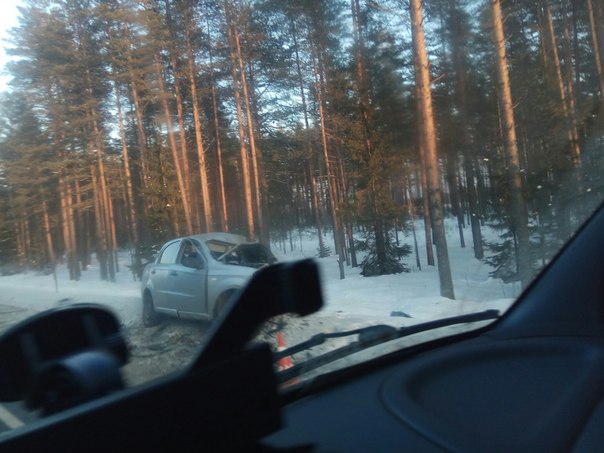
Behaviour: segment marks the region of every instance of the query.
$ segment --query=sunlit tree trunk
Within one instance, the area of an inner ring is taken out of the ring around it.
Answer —
[[[248,130],[248,137],[250,146],[252,167],[254,179],[254,198],[258,222],[260,239],[268,246],[268,238],[266,228],[264,221],[261,190],[262,190],[260,170],[261,151],[256,144],[254,125],[252,117],[252,111],[244,61],[242,54],[237,20],[235,14],[231,15],[232,29],[239,68],[239,73],[245,107]]]
[[[98,182],[100,215],[103,217],[103,234],[105,235],[104,242],[106,255],[105,255],[107,266],[107,278],[111,281],[115,281],[115,272],[116,268],[115,263],[115,228],[112,209],[111,197],[107,181],[101,132],[98,123],[97,113],[94,108],[90,108],[88,113],[90,122],[92,125],[92,138],[90,144],[95,156],[98,174]],[[88,93],[92,100],[92,80],[87,72]]]
[[[125,177],[126,191],[126,201],[129,224],[128,230],[132,241],[132,247],[135,249],[133,265],[138,269],[141,265],[140,258],[138,251],[139,243],[138,220],[135,203],[131,167],[130,159],[122,111],[121,104],[121,99],[119,87],[116,82],[115,87],[116,107],[118,115],[118,120],[120,133],[120,137],[122,144],[122,152]]]
[[[67,175],[68,171],[66,164],[66,156],[61,144],[65,141],[63,132],[59,128],[57,122],[53,123],[54,143],[57,157],[61,163],[61,167],[59,171],[58,189],[59,193],[61,220],[61,229],[70,280],[79,280],[80,274],[77,258],[76,244],[73,242],[75,225],[73,223],[73,217],[69,212]]]
[[[218,175],[219,184],[220,214],[221,231],[229,232],[229,219],[227,206],[225,185],[223,163],[223,152],[221,143],[217,96],[216,89],[216,84],[214,78],[214,69],[212,53],[212,42],[208,43],[209,48],[210,78],[212,101],[212,106],[214,126],[214,133],[216,148]],[[208,39],[211,39],[211,33],[208,24]]]
[[[46,242],[48,257],[50,264],[52,268],[53,278],[55,285],[55,290],[58,291],[58,284],[56,270],[56,261],[51,228],[49,217],[48,208],[46,200],[41,193],[42,199],[42,209],[44,230],[44,234]]]
[[[436,135],[433,112],[428,59],[426,52],[421,0],[411,0],[410,4],[415,60],[416,81],[420,95],[418,100],[420,109],[424,149],[425,149],[425,162],[427,167],[428,189],[432,210],[432,216],[438,264],[441,296],[454,299],[454,290],[449,261],[443,215],[442,194],[440,186],[436,140]]]
[[[143,191],[147,186],[148,171],[147,168],[147,138],[144,126],[143,113],[139,93],[138,85],[133,72],[134,67],[130,50],[127,51],[127,62],[130,69],[129,74],[129,78],[132,97],[136,119],[136,125],[138,134],[139,146],[139,161],[141,172],[141,178]],[[132,47],[132,41],[129,29],[127,25],[124,25],[124,32],[127,38],[129,47]],[[143,212],[147,211],[148,202],[143,204],[144,209]]]
[[[67,203],[66,185],[64,176],[59,176],[59,194],[61,218],[61,229],[65,253],[65,257],[67,261],[70,278],[70,280],[77,280],[76,274],[74,271],[72,259],[73,253],[71,240],[71,236]]]
[[[204,147],[202,133],[202,129],[197,89],[196,74],[196,70],[190,36],[190,29],[192,25],[189,15],[189,11],[185,11],[185,30],[188,64],[188,75],[190,84],[195,130],[196,143],[199,167],[202,198],[202,205],[205,227],[207,232],[213,231],[212,207],[210,198],[208,176],[208,172],[206,160],[206,153]]]
[[[429,196],[427,171],[424,142],[422,121],[420,112],[419,95],[420,97],[419,85],[416,85],[417,112],[418,150],[420,161],[419,167],[420,171],[418,182],[421,188],[422,200],[422,206],[424,222],[424,231],[426,248],[427,264],[430,266],[435,266],[433,243],[432,223],[431,206]]]
[[[77,245],[78,255],[82,270],[87,270],[90,263],[90,235],[91,237],[87,212],[83,206],[83,196],[79,179],[79,169],[78,171],[78,176],[75,178],[74,185],[77,209],[77,219],[79,227],[78,241]]]
[[[71,184],[67,184],[67,191],[66,195],[67,205],[67,212],[69,228],[69,239],[71,252],[69,260],[70,260],[70,267],[72,270],[75,280],[79,280],[81,275],[80,267],[78,262],[77,243],[76,239],[77,235],[74,211],[73,202],[73,196]]]
[[[240,149],[242,169],[242,175],[244,191],[244,196],[249,239],[253,241],[256,239],[256,235],[253,211],[253,199],[250,169],[249,158],[245,142],[245,134],[237,70],[237,65],[235,45],[233,37],[231,19],[232,10],[229,0],[225,0],[224,4],[227,21],[227,33],[229,44],[229,50],[231,65],[231,73],[233,80],[233,84],[234,98],[236,106],[240,144]]]
[[[109,276],[107,258],[107,249],[108,249],[105,219],[103,212],[102,201],[98,181],[97,170],[94,164],[95,160],[94,151],[94,145],[90,141],[88,147],[90,162],[89,168],[92,185],[92,190],[94,201],[94,218],[96,222],[96,253],[99,264],[100,276],[101,280],[108,280]]]
[[[321,126],[321,133],[325,167],[328,179],[329,198],[331,203],[331,210],[333,222],[334,234],[334,238],[340,273],[340,279],[345,279],[344,266],[344,260],[343,247],[341,243],[341,237],[339,233],[341,231],[340,214],[340,207],[338,201],[335,175],[333,174],[326,132],[325,115],[322,94],[322,88],[320,82],[316,61],[313,66],[314,68],[315,86]]]
[[[180,195],[180,199],[183,207],[186,225],[186,234],[189,235],[193,233],[192,217],[189,200],[189,195],[186,190],[184,177],[177,145],[174,136],[174,132],[170,110],[168,102],[168,94],[165,88],[162,74],[162,70],[158,54],[155,57],[155,70],[160,92],[161,104],[163,109],[165,122],[167,129],[167,135],[177,178]]]
[[[181,162],[184,188],[187,195],[191,212],[191,222],[193,225],[193,219],[200,220],[197,211],[197,200],[196,193],[191,190],[190,174],[186,132],[186,125],[184,115],[183,103],[184,103],[181,87],[180,77],[181,75],[180,66],[177,57],[177,38],[175,34],[172,18],[170,4],[169,0],[164,0],[166,21],[170,38],[167,44],[167,48],[172,70],[173,76],[174,95],[177,114]],[[193,231],[200,231],[199,225],[192,226]],[[187,34],[189,33],[187,28],[189,24],[185,23],[184,27]],[[190,57],[188,64],[192,64]]]

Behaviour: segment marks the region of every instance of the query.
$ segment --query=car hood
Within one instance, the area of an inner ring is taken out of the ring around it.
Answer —
[[[191,238],[204,248],[207,252],[216,262],[231,266],[253,268],[257,269],[267,265],[273,264],[278,261],[271,252],[269,248],[257,242],[250,242],[245,237],[235,234],[220,232],[214,232],[192,236]]]
[[[223,264],[242,266],[256,268],[260,268],[274,263],[277,261],[268,248],[259,243],[241,243],[236,245],[231,249],[218,258],[218,261],[225,263]]]

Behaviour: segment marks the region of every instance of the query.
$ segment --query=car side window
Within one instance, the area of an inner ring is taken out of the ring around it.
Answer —
[[[180,262],[183,266],[198,269],[203,269],[203,261],[197,248],[190,242],[186,241],[183,245],[180,260]]]
[[[171,244],[165,248],[160,258],[159,263],[162,264],[171,264],[175,263],[178,253],[180,245],[180,240]]]

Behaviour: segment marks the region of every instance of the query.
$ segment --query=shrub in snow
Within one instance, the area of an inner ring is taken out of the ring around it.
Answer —
[[[517,261],[517,239],[508,221],[495,218],[494,221],[488,224],[493,229],[502,232],[499,234],[500,242],[485,242],[486,248],[491,252],[491,256],[486,256],[482,261],[495,269],[488,274],[493,277],[501,279],[504,283],[508,283],[521,280],[518,270]],[[529,228],[529,233],[531,236],[529,255],[532,267],[531,272],[535,276],[539,268],[539,251],[543,252],[536,240],[536,228]]]
[[[410,246],[404,243],[402,246],[397,246],[391,234],[387,233],[385,237],[385,251],[384,255],[381,259],[378,255],[374,231],[369,230],[364,233],[364,239],[356,241],[356,246],[358,250],[367,251],[367,253],[361,264],[362,269],[361,274],[366,277],[392,274],[396,274],[410,271],[405,264],[401,262],[401,259],[410,254],[412,250]]]
[[[322,246],[317,247],[317,255],[315,255],[319,258],[323,258],[328,257],[331,255],[331,248],[323,243]]]

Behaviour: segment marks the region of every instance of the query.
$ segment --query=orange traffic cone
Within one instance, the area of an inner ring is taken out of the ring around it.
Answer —
[[[292,367],[293,367],[293,360],[289,355],[278,360],[277,364],[279,371],[283,371]],[[277,351],[282,351],[286,349],[283,332],[279,331],[277,334]]]

